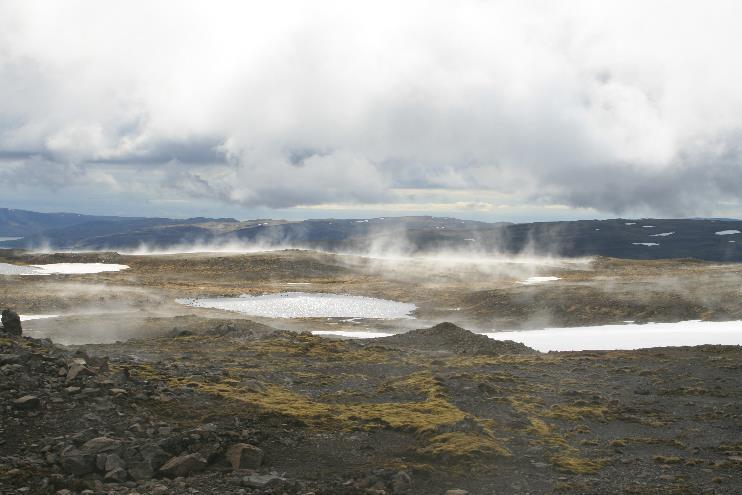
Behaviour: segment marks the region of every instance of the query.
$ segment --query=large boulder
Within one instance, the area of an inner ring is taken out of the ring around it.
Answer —
[[[2,324],[2,330],[7,333],[12,335],[19,336],[22,334],[21,320],[19,315],[11,309],[4,309],[1,314],[0,321]]]

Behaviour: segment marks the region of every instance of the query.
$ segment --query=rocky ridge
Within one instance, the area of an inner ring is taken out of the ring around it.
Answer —
[[[428,351],[470,355],[534,354],[538,352],[524,344],[508,340],[499,341],[491,339],[486,336],[468,331],[452,323],[444,322],[425,329],[419,329],[387,337],[373,339],[374,343],[396,347],[411,348],[421,351]]]

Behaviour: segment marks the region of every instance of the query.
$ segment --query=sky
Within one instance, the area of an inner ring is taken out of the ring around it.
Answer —
[[[735,1],[468,1],[215,1],[3,0],[0,13],[0,207],[102,214],[166,216],[231,216],[242,219],[435,215],[495,221],[516,221],[643,216],[680,217],[742,217],[742,65],[740,61],[742,3]]]

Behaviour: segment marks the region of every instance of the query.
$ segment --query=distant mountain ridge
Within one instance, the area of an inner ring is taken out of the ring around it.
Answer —
[[[0,236],[19,236],[23,239],[0,242],[0,248],[45,248],[63,250],[134,250],[143,246],[161,250],[189,244],[223,246],[234,243],[359,252],[428,252],[442,249],[484,252],[525,253],[572,257],[597,255],[633,259],[695,258],[718,261],[742,261],[742,233],[742,219],[621,219],[518,223],[492,223],[431,216],[387,217],[367,219],[258,220],[240,221],[230,218],[197,218],[183,219],[91,216],[68,213],[39,213],[20,210],[0,209]]]

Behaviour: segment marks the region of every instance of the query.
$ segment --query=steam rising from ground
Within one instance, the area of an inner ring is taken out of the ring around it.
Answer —
[[[301,235],[288,236],[280,232],[265,233],[250,241],[227,237],[220,241],[187,243],[170,246],[155,246],[142,243],[136,248],[129,250],[116,249],[120,254],[141,256],[209,253],[224,255],[234,255],[295,249],[338,255],[340,260],[352,268],[362,268],[391,275],[403,272],[410,274],[453,274],[462,273],[462,267],[466,272],[507,278],[524,279],[538,275],[551,275],[550,270],[587,270],[593,258],[566,258],[549,254],[560,249],[558,231],[551,234],[547,252],[536,247],[534,242],[527,240],[520,251],[512,252],[505,248],[505,243],[503,239],[468,229],[446,238],[442,241],[411,240],[415,233],[405,221],[391,225],[373,225],[362,235],[348,239],[331,246],[325,246],[317,242],[310,242]]]

